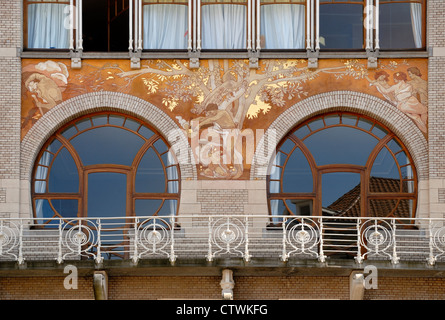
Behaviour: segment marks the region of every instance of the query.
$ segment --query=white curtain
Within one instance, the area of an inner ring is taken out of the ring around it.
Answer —
[[[273,180],[280,180],[281,176],[281,170],[276,166],[280,165],[280,153],[277,153],[277,154],[274,160],[270,174],[270,179]],[[283,213],[278,212],[279,206],[280,201],[283,201],[281,200],[271,200],[270,205],[273,223],[277,223],[282,221],[282,219],[281,218],[277,218],[277,215],[281,215]],[[270,193],[279,193],[280,191],[280,182],[278,181],[272,181],[271,180],[269,189]]]
[[[69,48],[69,29],[64,27],[64,21],[67,15],[64,11],[66,4],[48,3],[41,3],[39,4],[32,4],[28,6],[28,48],[51,49],[65,49]]]
[[[411,18],[413,33],[416,48],[421,48],[422,46],[422,5],[419,3],[411,3]]]
[[[35,187],[34,185],[35,193],[39,194],[47,192],[46,191],[46,181],[39,181],[41,180],[45,180],[47,178],[48,170],[47,166],[48,167],[52,158],[50,153],[48,152],[44,152],[39,162],[39,164],[43,165],[45,166],[38,166],[36,171],[35,178],[40,180],[35,182]],[[47,200],[40,199],[36,201],[36,216],[40,218],[43,217],[43,211],[42,213],[43,203]],[[50,147],[48,147],[49,151]]]
[[[154,4],[152,5],[145,5],[143,11],[144,34],[143,41],[143,45],[144,49],[187,49],[188,31],[188,8],[186,5],[164,4]]]
[[[242,5],[226,4],[218,4],[214,5],[203,5],[201,13],[202,19],[202,49],[243,49],[247,47],[246,42],[246,6]]]
[[[171,152],[168,152],[167,165],[167,180],[169,180],[168,187],[167,186],[168,192],[169,193],[178,193],[179,190],[178,173],[177,167],[175,165],[176,163],[173,156],[172,156]],[[174,199],[169,201],[170,205],[170,214],[172,215],[176,215],[176,211],[177,203]],[[169,181],[171,180],[176,180],[174,181]]]
[[[270,4],[261,6],[261,36],[264,37],[262,45],[262,48],[267,49],[305,49],[305,5],[287,4]]]

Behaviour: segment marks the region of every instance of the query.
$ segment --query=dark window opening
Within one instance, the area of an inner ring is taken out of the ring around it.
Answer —
[[[92,0],[83,2],[83,45],[84,51],[111,52],[123,52],[128,51],[129,43],[129,7],[128,0]]]

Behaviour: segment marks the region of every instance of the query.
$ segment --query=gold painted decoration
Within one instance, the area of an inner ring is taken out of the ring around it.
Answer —
[[[127,60],[84,60],[81,69],[70,69],[70,60],[46,60],[24,59],[22,71],[22,138],[43,114],[63,101],[85,93],[101,91],[116,91],[136,96],[147,101],[163,110],[182,128],[189,138],[196,157],[201,179],[247,179],[255,146],[269,126],[283,111],[306,98],[318,94],[333,91],[347,90],[366,93],[384,99],[411,119],[426,136],[428,122],[427,59],[400,60],[380,58],[378,69],[367,70],[367,59],[333,59],[319,60],[319,69],[309,69],[306,59],[266,59],[260,60],[258,69],[250,69],[248,60],[202,60],[198,69],[189,68],[188,60],[143,60],[139,70],[131,70]]]

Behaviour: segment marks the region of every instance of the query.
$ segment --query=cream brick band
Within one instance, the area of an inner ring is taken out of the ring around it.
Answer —
[[[89,93],[72,98],[61,103],[42,116],[29,131],[23,139],[21,143],[21,180],[30,180],[33,165],[36,157],[41,148],[46,141],[55,131],[68,122],[81,116],[86,114],[105,110],[119,112],[134,116],[148,123],[158,130],[169,142],[177,157],[180,165],[182,179],[196,179],[196,168],[191,159],[190,147],[186,136],[182,134],[182,130],[170,117],[157,107],[146,101],[131,95],[114,92],[103,91],[101,92]]]
[[[374,96],[351,91],[335,91],[321,94],[310,97],[296,104],[285,111],[272,123],[259,143],[252,161],[250,176],[251,180],[261,179],[265,179],[266,170],[270,160],[270,153],[265,152],[266,148],[270,150],[270,144],[274,143],[273,149],[283,138],[286,134],[298,124],[305,120],[320,114],[332,111],[348,111],[369,116],[377,120],[389,128],[405,145],[413,158],[418,174],[419,180],[423,180],[428,179],[428,146],[427,141],[420,130],[417,127],[408,117],[391,104]]]

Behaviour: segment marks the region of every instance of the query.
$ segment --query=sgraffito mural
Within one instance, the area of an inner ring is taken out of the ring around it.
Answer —
[[[22,62],[22,138],[41,116],[61,102],[78,95],[99,91],[116,91],[136,96],[147,101],[163,110],[178,124],[195,144],[191,144],[195,149],[195,156],[200,159],[204,153],[206,161],[197,161],[200,177],[204,179],[248,179],[251,156],[242,145],[233,142],[246,137],[246,130],[265,131],[278,115],[296,103],[310,96],[331,91],[346,90],[361,92],[379,97],[405,113],[427,137],[428,118],[427,59],[380,59],[378,69],[367,70],[367,60],[348,59],[319,60],[319,69],[308,69],[307,60],[261,59],[258,69],[250,69],[248,60],[202,60],[198,69],[189,68],[188,60],[141,60],[141,69],[132,70],[127,60],[84,60],[81,69],[70,69],[70,60],[41,60],[27,59]],[[209,128],[218,135],[218,140],[209,134]],[[257,133],[252,143],[257,143],[260,138]]]

